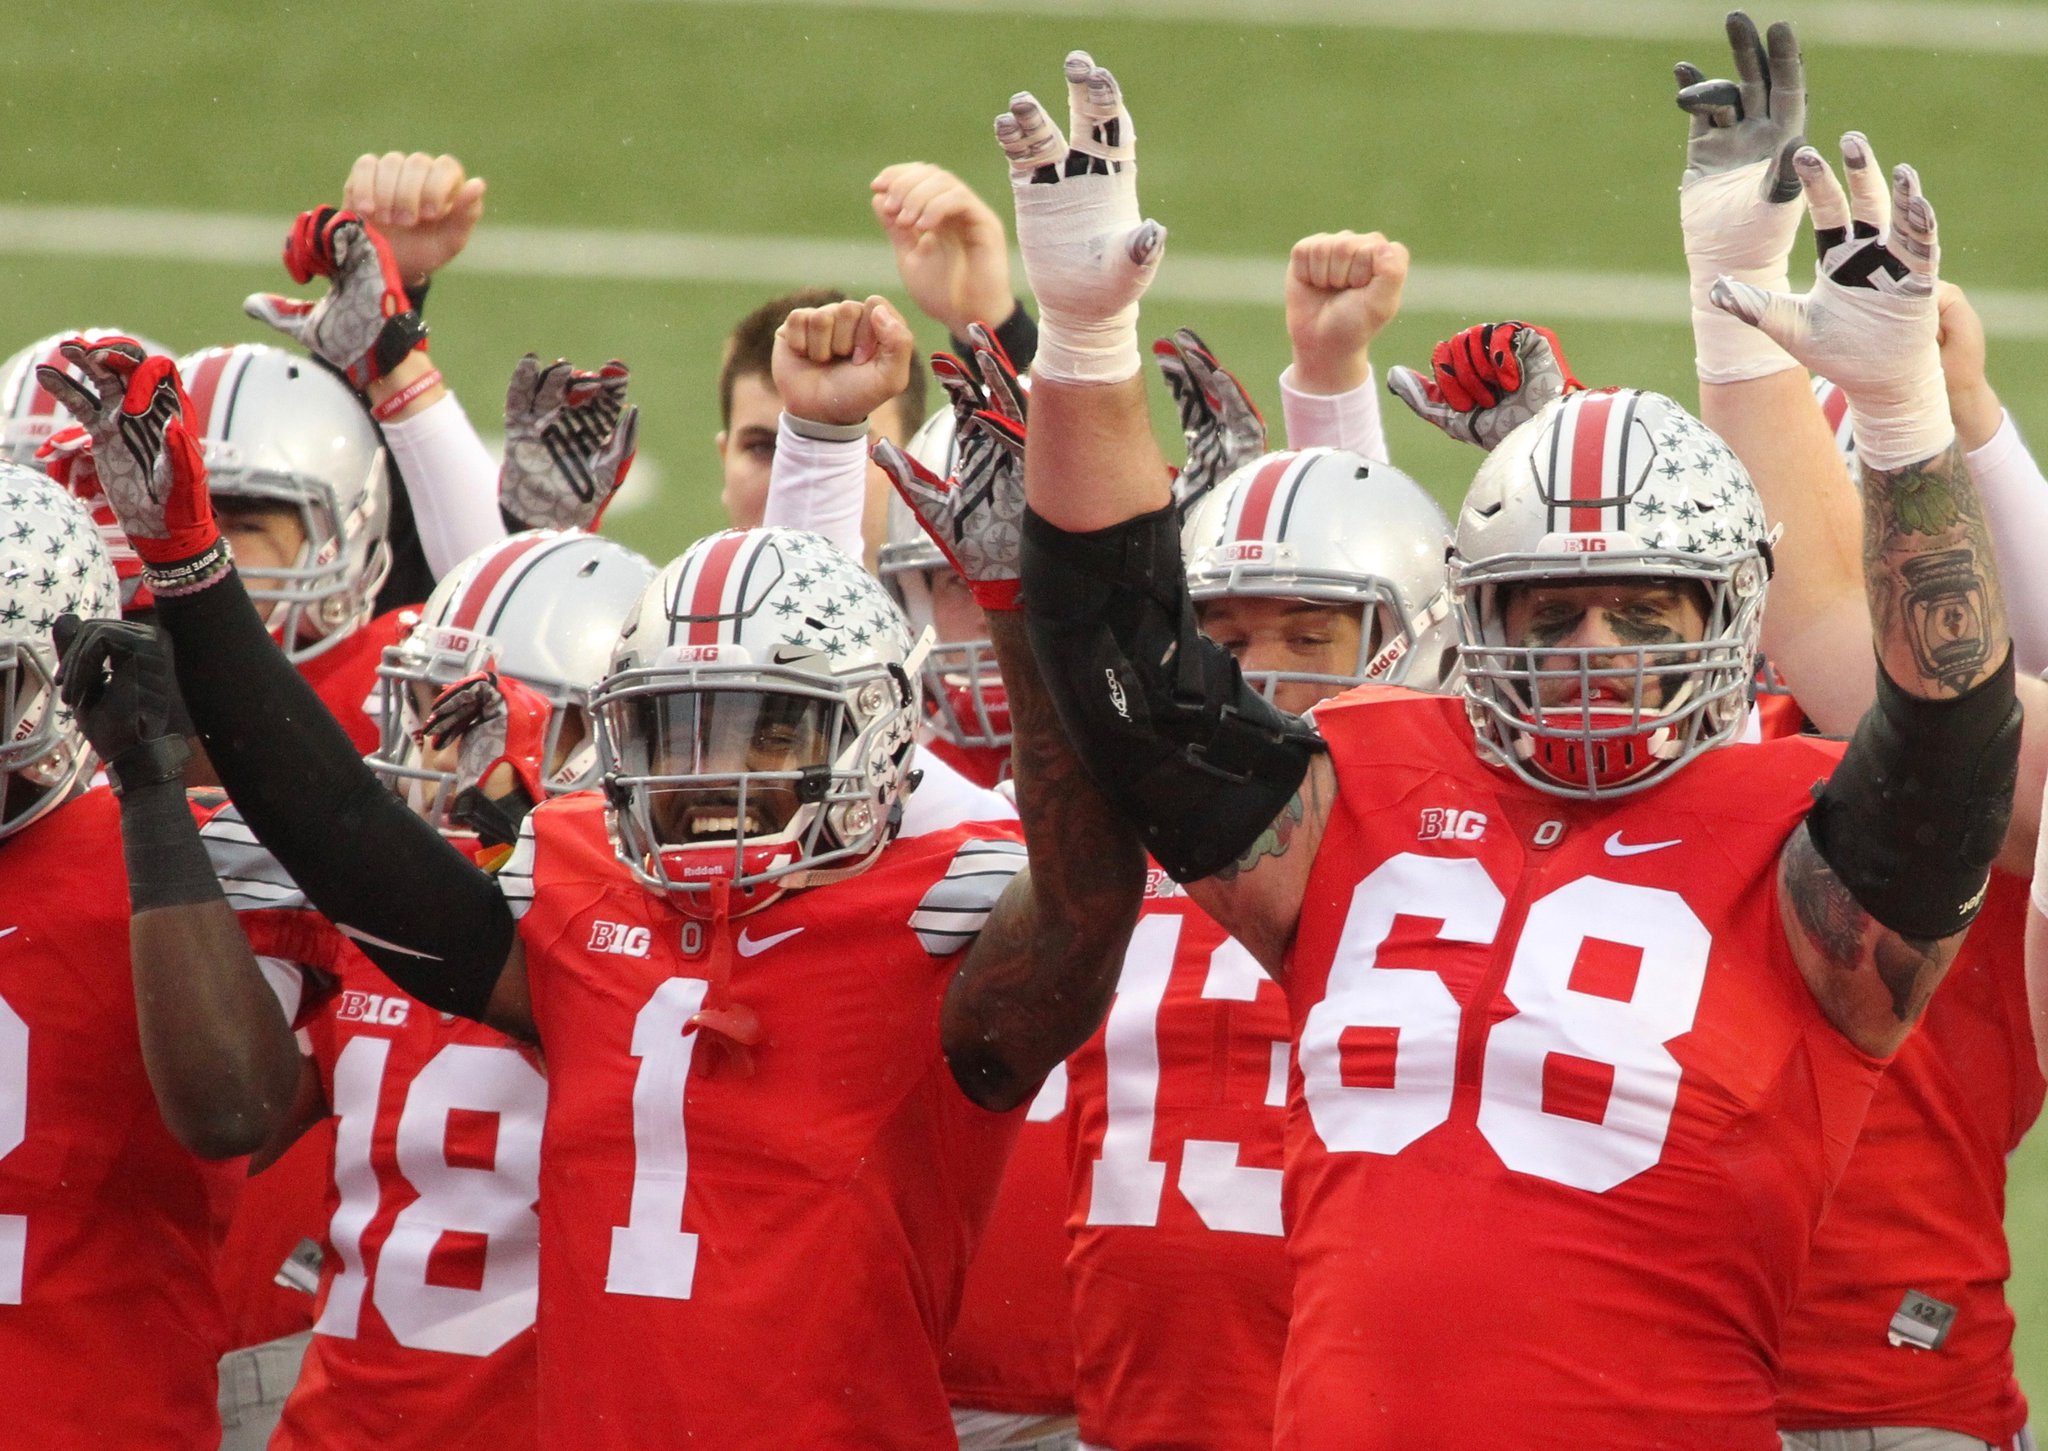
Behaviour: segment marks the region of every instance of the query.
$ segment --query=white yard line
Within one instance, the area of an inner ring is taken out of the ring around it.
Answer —
[[[978,15],[993,19],[1028,16],[1222,23],[1253,29],[1312,27],[1440,33],[1669,41],[1710,48],[1727,7],[1723,0],[1389,0],[639,0],[677,6],[807,7],[816,9]],[[2036,4],[1931,4],[1900,0],[1802,0],[1794,15],[1803,43],[2029,56],[2048,54],[2048,7]]]
[[[493,223],[479,232],[458,267],[474,274],[610,281],[756,284],[767,287],[825,283],[855,290],[898,286],[891,250],[883,243],[783,237],[511,226]],[[275,264],[287,221],[279,218],[155,209],[0,206],[0,255],[116,258],[176,263]],[[1685,284],[1678,275],[1417,264],[1409,282],[1406,309],[1474,318],[1521,314],[1551,319],[1682,325],[1686,320]],[[1281,300],[1282,258],[1205,254],[1171,249],[1149,296],[1165,301],[1225,305],[1277,305]],[[1989,335],[2005,338],[2048,339],[2048,291],[1983,289],[1971,290]],[[290,291],[280,268],[276,285]]]

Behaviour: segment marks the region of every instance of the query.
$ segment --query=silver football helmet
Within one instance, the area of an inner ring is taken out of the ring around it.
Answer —
[[[92,518],[81,503],[38,471],[0,460],[0,731],[0,838],[19,831],[72,796],[88,778],[95,762],[91,747],[55,688],[57,656],[50,632],[58,616],[69,612],[84,618],[117,618],[120,610],[118,583]]]
[[[1230,597],[1284,598],[1357,606],[1361,611],[1361,645],[1353,670],[1330,675],[1283,671],[1246,673],[1269,697],[1282,682],[1341,688],[1368,682],[1441,689],[1455,672],[1454,635],[1444,563],[1450,527],[1442,512],[1417,482],[1399,470],[1348,451],[1315,448],[1269,453],[1241,467],[1199,502],[1182,530],[1189,591],[1196,603]]]
[[[1012,739],[1008,702],[991,640],[984,634],[956,640],[938,640],[933,607],[933,581],[953,571],[950,563],[925,532],[913,510],[892,490],[889,498],[887,540],[878,553],[877,573],[915,631],[933,628],[934,642],[924,664],[923,697],[926,726],[938,737],[965,750],[1007,750]],[[904,450],[939,478],[950,478],[957,464],[956,416],[949,406],[929,415]]]
[[[461,679],[489,667],[530,687],[549,703],[550,713],[537,774],[550,796],[597,786],[597,750],[589,708],[591,693],[606,672],[622,625],[657,571],[643,556],[611,540],[579,531],[536,530],[498,540],[464,559],[437,584],[408,634],[384,651],[379,671],[381,742],[368,764],[401,795],[424,807],[442,834],[461,838],[475,833],[449,818],[457,793],[456,772],[429,767],[417,733],[435,696]]]
[[[90,328],[54,333],[19,350],[0,365],[0,458],[36,469],[36,449],[55,433],[74,426],[74,418],[40,385],[35,370],[40,364],[60,368],[82,382],[84,376],[58,352],[59,345],[77,336],[94,343],[111,337],[130,337],[150,353],[168,355],[169,350],[147,338],[118,329]]]
[[[293,565],[262,571],[263,587],[248,590],[259,606],[268,605],[269,626],[294,662],[313,658],[367,621],[391,563],[386,541],[389,518],[388,482],[381,434],[348,385],[308,358],[266,344],[243,344],[197,352],[178,362],[199,428],[214,499],[284,505],[295,511],[306,539]]]
[[[780,528],[725,531],[701,540],[654,578],[622,630],[609,673],[591,700],[617,850],[637,878],[694,912],[739,914],[766,906],[783,892],[851,876],[870,865],[899,827],[920,705],[918,675],[928,637],[913,643],[900,613],[872,576],[818,535]]]
[[[1547,792],[1574,797],[1614,796],[1645,789],[1698,753],[1736,738],[1748,713],[1769,569],[1770,536],[1755,486],[1722,440],[1667,396],[1634,390],[1602,390],[1557,399],[1507,437],[1483,463],[1460,510],[1449,576],[1459,624],[1462,689],[1481,753]],[[1512,643],[1505,634],[1505,602],[1518,587],[1593,585],[1616,579],[1672,582],[1696,591],[1705,619],[1701,639],[1599,649]],[[1544,704],[1545,686],[1573,698],[1569,704]]]

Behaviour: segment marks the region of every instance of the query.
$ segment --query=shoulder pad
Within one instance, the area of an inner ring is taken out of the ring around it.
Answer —
[[[927,952],[935,956],[951,955],[972,943],[999,897],[1027,861],[1025,846],[1019,841],[1001,838],[969,840],[958,848],[943,877],[925,893],[908,921]]]
[[[302,892],[268,848],[259,841],[232,804],[226,804],[199,825],[199,833],[215,875],[231,908],[236,911],[308,910],[310,905]]]

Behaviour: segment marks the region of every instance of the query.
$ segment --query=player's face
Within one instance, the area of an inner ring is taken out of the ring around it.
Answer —
[[[295,566],[307,540],[299,511],[291,505],[237,499],[230,496],[215,496],[213,504],[220,528],[230,548],[237,568],[249,589],[275,589],[278,579],[264,575],[264,570]]]
[[[1519,647],[1587,650],[1590,670],[1632,668],[1642,647],[1696,642],[1704,636],[1705,612],[1696,586],[1674,581],[1626,580],[1580,585],[1523,585],[1508,591],[1502,608],[1506,642]],[[1576,655],[1537,656],[1537,669],[1561,674],[1540,679],[1538,704],[1546,708],[1605,705],[1616,708],[1634,707],[1633,677],[1594,678],[1589,685],[1575,678]],[[1645,674],[1643,708],[1661,709],[1671,685],[1667,677]]]
[[[1198,612],[1202,632],[1224,648],[1247,673],[1276,672],[1346,676],[1357,672],[1360,656],[1362,619],[1360,607],[1273,598],[1239,597],[1201,602]],[[1297,715],[1344,687],[1301,681],[1282,681],[1272,693],[1275,705]]]
[[[931,621],[937,642],[944,643],[989,639],[989,629],[986,617],[965,581],[949,567],[927,572],[931,601]]]
[[[734,379],[730,423],[717,439],[723,470],[722,504],[732,527],[759,528],[764,518],[782,403],[766,374],[746,374]],[[862,528],[869,565],[886,538],[888,499],[891,487],[887,475],[870,461],[867,472]],[[899,403],[893,399],[875,411],[870,420],[869,443],[886,439],[901,446],[907,439]]]
[[[772,691],[697,691],[651,701],[641,717],[655,730],[650,770],[657,776],[734,776],[744,773],[794,772],[830,763],[837,706],[830,702]],[[752,837],[772,835],[786,827],[800,805],[796,781],[748,781],[744,796],[735,782],[650,788],[649,802],[657,834],[666,845],[687,846],[732,839],[738,831]]]

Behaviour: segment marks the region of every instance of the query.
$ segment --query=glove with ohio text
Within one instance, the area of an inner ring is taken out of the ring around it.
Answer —
[[[1794,159],[1812,216],[1819,259],[1813,288],[1801,295],[1770,291],[1730,277],[1715,282],[1713,304],[1765,333],[1809,370],[1831,379],[1845,394],[1858,456],[1871,469],[1892,471],[1944,451],[1955,437],[1939,350],[1939,246],[1935,214],[1912,166],[1897,166],[1887,183],[1864,136],[1851,131],[1841,141],[1849,182],[1846,195],[1834,172],[1811,146],[1800,149]]]
[[[176,689],[169,650],[154,627],[116,620],[86,619],[67,613],[56,619],[52,633],[60,661],[56,680],[61,700],[71,710],[119,794],[158,783],[181,782],[189,747],[171,728]]]
[[[596,371],[578,371],[561,359],[542,367],[536,354],[528,353],[517,364],[508,390],[505,412],[506,440],[499,486],[500,508],[527,528],[595,529],[607,505],[625,480],[636,452],[639,409],[625,405],[630,370],[615,358]]]
[[[1419,416],[1453,438],[1492,451],[1503,438],[1553,400],[1585,387],[1572,374],[1553,331],[1524,322],[1509,321],[1473,326],[1435,345],[1428,377],[1402,365],[1389,369],[1388,389]]]
[[[437,695],[421,728],[426,741],[437,750],[458,742],[455,796],[448,815],[451,821],[475,831],[487,847],[514,843],[522,819],[545,795],[541,777],[551,707],[543,697],[517,680],[485,670],[458,680]],[[512,787],[501,795],[489,795],[490,778],[500,765],[510,767]]]
[[[1184,520],[1197,502],[1238,468],[1267,451],[1266,421],[1237,378],[1220,364],[1205,343],[1192,329],[1181,328],[1169,339],[1155,341],[1152,353],[1174,398],[1186,443],[1186,459],[1173,487],[1178,516]]]
[[[85,429],[98,484],[157,594],[192,593],[225,575],[230,561],[211,509],[206,473],[189,404],[175,363],[167,357],[149,355],[131,339],[115,337],[89,342],[77,337],[59,346],[61,355],[78,367],[84,382],[49,364],[37,368],[38,381]]]
[[[385,375],[409,354],[426,345],[427,332],[408,295],[388,242],[354,212],[324,206],[300,214],[288,236],[282,257],[294,281],[304,284],[316,276],[332,279],[328,294],[316,302],[260,292],[245,299],[244,312],[290,336],[346,376],[359,391]]]
[[[974,372],[948,353],[934,354],[931,368],[946,390],[957,418],[955,475],[942,480],[887,440],[875,444],[872,456],[985,610],[1010,611],[1019,608],[1024,487],[1025,396],[1011,361],[986,327],[977,322],[967,330],[977,363]]]
[[[1791,368],[1791,360],[1760,333],[1740,331],[1710,301],[1713,282],[1723,274],[1774,291],[1789,287],[1789,260],[1801,217],[1792,157],[1803,141],[1807,100],[1802,59],[1793,27],[1780,21],[1763,38],[1748,15],[1734,10],[1725,22],[1736,80],[1710,79],[1688,61],[1676,65],[1677,105],[1691,117],[1680,195],[1681,223],[1688,266],[1698,375],[1702,382],[1729,383],[1765,376]]]
[[[152,607],[155,599],[144,576],[142,561],[130,544],[99,481],[92,456],[90,436],[82,426],[72,425],[51,435],[36,448],[36,462],[50,478],[87,507],[116,571],[124,614]]]

